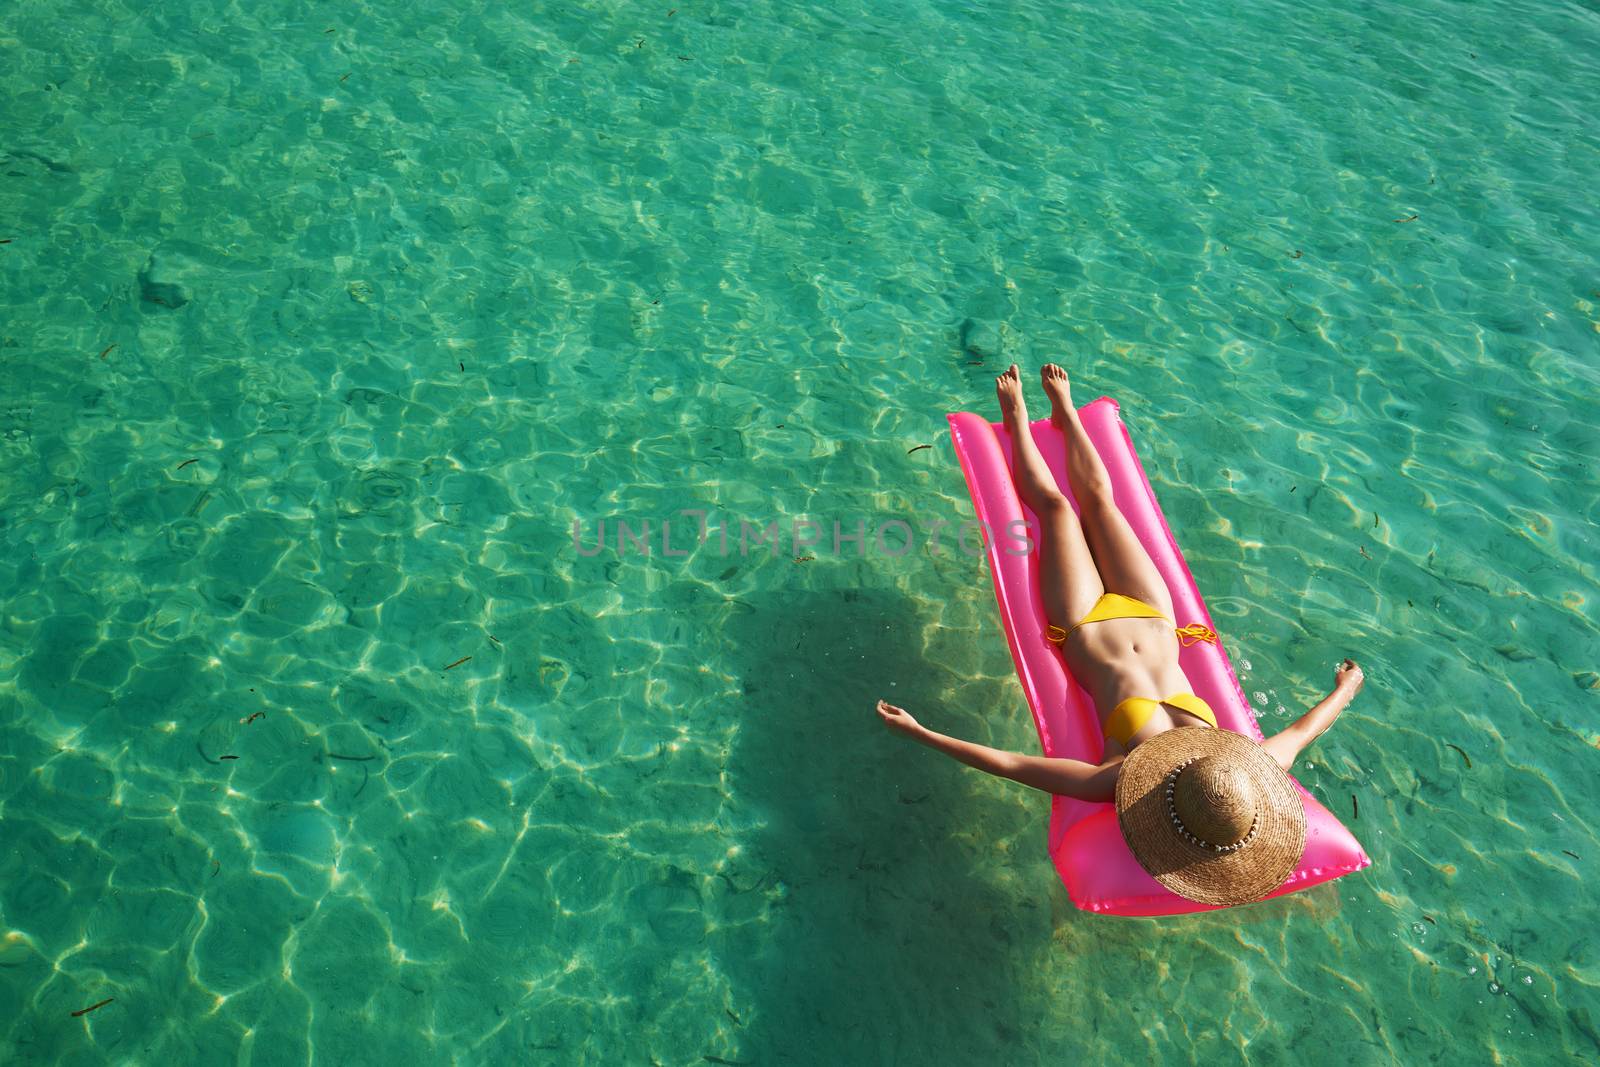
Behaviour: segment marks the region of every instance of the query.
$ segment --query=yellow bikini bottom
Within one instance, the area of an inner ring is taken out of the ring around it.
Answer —
[[[1088,623],[1124,618],[1168,618],[1160,610],[1138,599],[1115,593],[1104,593],[1096,602],[1085,617],[1067,629],[1051,624],[1047,626],[1046,637],[1051,643],[1062,644],[1070,633]],[[1196,623],[1181,627],[1173,627],[1184,648],[1203,641],[1217,642],[1217,634],[1204,624]]]
[[[1104,722],[1104,735],[1116,740],[1125,747],[1134,735],[1145,726],[1161,704],[1169,704],[1195,715],[1213,727],[1218,727],[1216,716],[1205,700],[1191,693],[1177,693],[1159,700],[1141,697],[1130,697],[1120,702]]]

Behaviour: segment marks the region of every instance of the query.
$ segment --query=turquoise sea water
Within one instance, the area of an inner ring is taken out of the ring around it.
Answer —
[[[1594,786],[1600,739],[1595,522],[1600,519],[1599,9],[1591,3],[1172,6],[1049,3],[77,4],[22,1],[0,15],[0,813],[0,1062],[33,1064],[966,1063],[1565,1063],[1600,1055]],[[992,377],[1015,359],[1040,415],[1039,363],[1068,365],[1081,401],[1114,395],[1267,731],[1321,697],[1341,656],[1362,661],[1368,686],[1297,773],[1363,841],[1374,867],[1305,894],[1228,912],[1150,922],[1075,912],[1044,853],[1046,799],[886,735],[870,709],[884,695],[942,731],[1026,751],[1037,746],[980,560],[923,535],[972,516],[943,413],[994,409]],[[823,544],[721,552],[717,522],[824,526]],[[902,520],[916,533],[908,553],[835,551],[830,528]],[[652,526],[653,554],[616,550],[615,519]]]

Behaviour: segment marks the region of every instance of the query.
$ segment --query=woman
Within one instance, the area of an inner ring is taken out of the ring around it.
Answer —
[[[1264,896],[1291,872],[1304,844],[1305,812],[1286,773],[1301,750],[1328,728],[1363,685],[1362,670],[1348,658],[1337,668],[1331,693],[1282,732],[1260,743],[1218,727],[1207,702],[1192,693],[1179,663],[1180,643],[1217,639],[1203,624],[1176,627],[1167,586],[1114,501],[1111,480],[1071,401],[1067,372],[1052,363],[1041,370],[1042,386],[1052,402],[1051,420],[1066,438],[1068,477],[1080,510],[1076,515],[1034,442],[1016,365],[995,380],[1004,424],[1012,439],[1014,474],[1021,499],[1039,520],[1039,574],[1051,641],[1059,645],[1070,673],[1089,693],[1101,718],[1106,740],[1101,764],[1020,754],[957,739],[922,727],[907,711],[880,700],[876,709],[887,726],[978,769],[1050,792],[1089,801],[1116,802],[1123,830],[1136,857],[1163,884],[1192,899],[1231,904]]]

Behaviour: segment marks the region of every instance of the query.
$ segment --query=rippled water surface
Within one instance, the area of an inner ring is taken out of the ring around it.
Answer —
[[[1594,796],[1600,729],[1595,522],[1600,519],[1599,11],[1593,2],[1193,5],[1018,3],[115,4],[21,1],[0,12],[0,1061],[43,1064],[822,1063],[1564,1063],[1600,1055]],[[870,710],[882,694],[942,731],[1027,751],[1036,745],[981,561],[925,534],[972,515],[943,414],[993,408],[993,376],[1009,362],[1067,364],[1081,400],[1114,395],[1267,730],[1320,698],[1341,655],[1362,660],[1368,686],[1298,773],[1365,844],[1373,868],[1304,894],[1229,912],[1155,921],[1095,918],[1073,910],[1044,852],[1046,800],[886,735]],[[782,541],[738,550],[740,520]],[[649,557],[615,534],[649,524]],[[867,553],[830,536],[865,522]]]

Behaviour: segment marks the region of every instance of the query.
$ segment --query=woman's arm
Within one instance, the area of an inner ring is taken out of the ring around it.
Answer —
[[[886,725],[927,746],[942,752],[971,767],[1051,793],[1089,801],[1108,802],[1114,799],[1117,776],[1123,758],[1119,756],[1097,766],[1083,761],[1031,756],[994,748],[948,736],[923,727],[906,711],[880,700],[876,709]]]
[[[1297,755],[1328,728],[1361,688],[1364,681],[1363,673],[1353,660],[1347,659],[1336,669],[1336,685],[1331,693],[1284,730],[1263,742],[1263,746],[1285,770],[1289,770]]]

